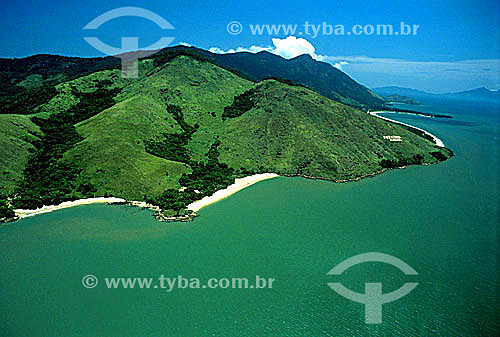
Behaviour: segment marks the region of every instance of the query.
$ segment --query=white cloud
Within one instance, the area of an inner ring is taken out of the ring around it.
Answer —
[[[247,48],[243,47],[239,47],[235,49],[230,49],[225,51],[220,48],[216,47],[209,48],[209,51],[213,53],[222,54],[234,53],[239,52],[246,52],[257,53],[261,51],[267,51],[271,52],[271,47],[251,46]]]
[[[180,45],[188,47],[192,47],[192,45],[186,42],[179,42]]]
[[[312,56],[316,56],[315,51],[315,47],[308,41],[303,38],[297,38],[294,36],[289,36],[285,39],[273,38],[272,41],[274,46],[273,53],[281,56],[288,59],[304,54],[308,54]]]
[[[289,36],[285,39],[275,38],[272,39],[273,46],[259,46],[253,45],[249,47],[238,47],[235,49],[223,50],[217,47],[213,47],[209,49],[210,52],[222,54],[240,52],[247,52],[256,53],[262,51],[266,51],[283,57],[289,59],[305,54],[309,54],[314,58],[321,61],[324,55],[317,55],[315,52],[315,48],[310,42],[303,38],[297,38],[294,36]]]

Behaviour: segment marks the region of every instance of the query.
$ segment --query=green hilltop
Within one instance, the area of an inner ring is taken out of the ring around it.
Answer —
[[[301,175],[334,180],[349,180],[369,175],[380,170],[382,160],[413,162],[415,155],[415,164],[436,162],[434,151],[448,153],[438,150],[431,142],[395,124],[388,123],[361,111],[330,100],[304,87],[291,86],[275,81],[265,81],[258,85],[252,108],[239,117],[224,122],[220,138],[221,142],[221,160],[232,167],[244,167],[256,170],[269,171],[287,175]],[[400,135],[403,141],[399,142],[391,142],[384,139],[384,135]]]
[[[131,200],[145,200],[159,205],[168,214],[184,214],[186,205],[232,183],[235,178],[257,173],[274,172],[283,175],[296,175],[340,181],[356,179],[383,171],[388,168],[408,165],[434,163],[448,158],[453,154],[450,150],[437,147],[429,140],[399,125],[386,122],[356,109],[331,100],[307,88],[286,80],[266,80],[254,82],[202,58],[186,55],[172,55],[166,58],[140,60],[141,75],[136,79],[122,79],[119,69],[100,70],[57,84],[50,89],[55,94],[29,110],[30,115],[0,115],[2,159],[0,163],[2,192],[13,197],[14,207],[32,208],[78,198],[110,195]],[[401,136],[402,142],[392,142],[383,138],[388,135]]]

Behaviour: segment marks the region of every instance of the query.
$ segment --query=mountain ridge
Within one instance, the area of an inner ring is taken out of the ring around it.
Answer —
[[[263,51],[257,53],[241,52],[229,54],[218,54],[194,47],[176,46],[162,49],[147,59],[160,60],[168,53],[189,53],[194,56],[203,57],[226,69],[234,72],[243,77],[256,82],[269,78],[283,78],[307,86],[325,96],[339,102],[359,108],[382,106],[383,98],[372,92],[367,88],[353,80],[349,76],[338,69],[327,63],[315,60],[309,54],[303,54],[291,59],[286,59],[278,55]],[[96,71],[116,69],[120,68],[120,59],[112,56],[93,58],[84,58],[45,54],[37,54],[25,58],[15,59],[0,59],[0,95],[8,95],[7,99],[0,98],[0,112],[4,110],[22,112],[13,97],[20,101],[26,101],[26,95],[35,101],[30,107],[34,107],[44,99],[40,93],[49,94],[46,89],[58,84]],[[133,55],[141,52],[129,52],[119,56]]]

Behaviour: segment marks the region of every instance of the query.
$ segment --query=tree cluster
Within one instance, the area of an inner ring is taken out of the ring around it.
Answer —
[[[252,88],[239,95],[234,97],[234,102],[229,106],[225,106],[222,116],[223,119],[237,117],[242,115],[246,112],[255,107],[255,99],[257,92],[257,88]]]
[[[382,159],[380,163],[380,166],[384,168],[394,168],[412,165],[422,164],[424,157],[422,154],[417,154],[409,158],[401,158],[392,160],[388,159]]]

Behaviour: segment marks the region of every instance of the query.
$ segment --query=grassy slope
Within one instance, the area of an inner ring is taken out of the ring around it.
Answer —
[[[170,104],[176,104],[182,107],[187,122],[192,125],[199,123],[200,127],[190,146],[194,158],[207,150],[213,141],[214,124],[220,123],[223,107],[230,104],[234,95],[238,94],[250,87],[253,83],[239,78],[231,73],[208,63],[180,56],[165,66],[150,73],[140,81],[133,82],[123,90],[117,99],[120,103],[77,125],[77,130],[85,139],[65,155],[66,160],[77,160],[84,171],[80,179],[87,179],[98,188],[98,194],[111,193],[115,195],[133,199],[142,199],[144,195],[155,195],[166,189],[179,187],[177,183],[181,175],[190,171],[188,166],[151,155],[144,150],[144,140],[159,138],[163,132],[173,133],[180,132],[180,127],[170,114],[166,112],[164,96]],[[167,89],[167,95],[161,93],[160,89]],[[216,118],[209,115],[212,111],[216,112]]]
[[[77,161],[83,169],[80,179],[88,180],[97,187],[97,194],[102,195],[107,192],[119,196],[135,199],[142,199],[145,194],[156,194],[171,186],[175,186],[179,177],[184,173],[190,171],[183,164],[170,161],[147,154],[144,149],[143,140],[159,135],[163,131],[172,127],[164,119],[166,112],[163,106],[147,96],[139,96],[124,101],[77,125],[77,130],[85,139],[64,155],[65,159]]]
[[[23,170],[31,151],[35,149],[31,142],[37,139],[36,135],[40,133],[39,127],[32,123],[27,115],[0,114],[0,194],[8,194],[12,193],[17,182],[21,179]]]
[[[188,145],[193,160],[200,160],[209,148],[222,125],[221,117],[224,107],[231,104],[235,96],[256,85],[232,73],[207,62],[201,62],[186,56],[179,56],[166,65],[152,71],[145,80],[133,84],[125,88],[121,96],[126,97],[133,97],[139,92],[143,95],[148,95],[155,98],[158,104],[165,99],[168,104],[178,105],[182,110],[186,122],[191,125],[199,124],[199,128]],[[160,93],[161,89],[167,89],[165,94]]]
[[[428,163],[437,161],[428,152],[438,151],[432,143],[394,124],[388,123],[367,114],[328,99],[308,89],[301,87],[291,87],[275,81],[266,81],[260,88],[260,95],[256,107],[239,117],[227,120],[224,124],[224,130],[221,134],[221,160],[233,167],[240,167],[285,173],[306,175],[331,179],[351,179],[381,170],[380,159],[395,159],[401,157],[410,157],[416,154],[424,154],[424,161]],[[384,135],[401,135],[404,142],[392,142],[382,139]]]

